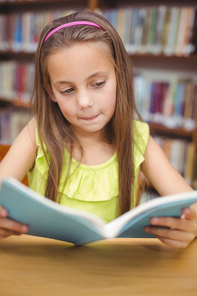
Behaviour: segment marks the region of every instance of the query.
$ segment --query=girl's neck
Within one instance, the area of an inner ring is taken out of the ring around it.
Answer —
[[[74,134],[76,138],[83,148],[85,149],[88,147],[97,145],[101,145],[108,142],[106,135],[106,133],[105,129],[99,130],[101,131],[93,132],[76,132],[74,128],[72,128]]]
[[[104,135],[104,133],[98,133],[94,134],[92,132],[89,136],[85,135],[80,135],[80,137],[76,136],[83,150],[83,155],[81,158],[81,150],[78,144],[74,144],[72,152],[72,157],[79,162],[83,163],[84,164],[93,166],[96,165],[102,164],[106,162],[114,155],[115,151],[115,145],[109,143]]]

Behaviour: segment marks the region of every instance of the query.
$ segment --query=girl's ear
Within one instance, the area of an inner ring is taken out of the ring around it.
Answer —
[[[51,98],[52,101],[56,102],[56,99],[51,88],[50,84],[46,83],[44,83],[44,87],[47,92]]]

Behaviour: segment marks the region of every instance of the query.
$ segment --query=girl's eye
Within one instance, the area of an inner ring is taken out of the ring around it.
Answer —
[[[73,92],[74,90],[74,88],[70,88],[63,91],[60,91],[61,94],[69,94]]]
[[[102,82],[98,82],[94,84],[94,86],[99,87],[103,86],[105,83],[105,81],[100,81]]]

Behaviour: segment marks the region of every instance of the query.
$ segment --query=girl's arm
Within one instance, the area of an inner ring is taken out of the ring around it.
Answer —
[[[142,170],[145,175],[151,183],[161,196],[184,192],[192,191],[193,190],[187,183],[184,179],[173,167],[169,162],[167,158],[162,150],[158,144],[150,136],[145,155],[145,160],[142,166]],[[160,226],[158,225],[170,227],[171,229],[158,228],[152,227],[153,226],[144,228],[147,232],[155,234],[159,239],[168,245],[179,248],[183,248],[187,246],[197,235],[197,202],[189,208],[183,210],[183,215],[181,218],[161,217],[156,217],[151,219],[150,224]]]
[[[15,178],[20,181],[21,181],[33,165],[35,160],[37,147],[36,147],[35,124],[35,119],[32,119],[27,126],[23,129],[0,164],[0,181],[4,177],[11,177]],[[28,231],[28,226],[22,224],[14,221],[7,218],[8,213],[0,204],[0,239],[5,238],[11,235],[19,235]]]

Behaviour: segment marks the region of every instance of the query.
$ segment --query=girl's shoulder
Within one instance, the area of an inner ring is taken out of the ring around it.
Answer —
[[[137,134],[141,134],[142,136],[146,136],[144,135],[148,136],[149,134],[149,125],[145,122],[139,120],[135,120],[133,121],[134,133],[134,137],[136,133]]]
[[[140,146],[147,146],[150,133],[149,125],[146,123],[138,120],[134,120],[133,125],[133,134],[134,142]]]
[[[133,125],[133,131],[134,149],[134,158],[143,158],[145,152],[147,147],[150,133],[149,126],[147,123],[137,120],[134,120]]]

